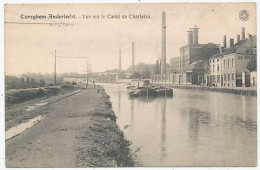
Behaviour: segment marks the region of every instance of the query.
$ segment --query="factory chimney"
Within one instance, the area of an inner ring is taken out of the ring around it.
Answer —
[[[188,45],[192,45],[193,43],[193,34],[192,30],[187,31],[188,33]]]
[[[135,61],[134,54],[134,42],[132,42],[132,72],[136,71],[135,70],[134,66],[135,68],[134,64],[135,65],[134,59]]]
[[[227,48],[226,35],[224,35],[223,43],[223,47],[226,48]]]
[[[234,45],[234,39],[230,39],[230,47],[231,49]]]
[[[119,71],[121,71],[121,49],[119,49]]]
[[[193,30],[193,43],[194,45],[198,45],[198,32],[199,28],[196,27],[196,24],[194,28],[190,28]]]
[[[240,39],[244,40],[245,38],[245,27],[243,27],[241,28],[242,36],[241,34],[242,38]]]
[[[165,19],[166,15],[165,12],[162,12],[162,49],[161,64],[161,72],[162,74],[166,73],[166,17]]]
[[[237,35],[237,42],[241,41],[240,40],[240,35]]]

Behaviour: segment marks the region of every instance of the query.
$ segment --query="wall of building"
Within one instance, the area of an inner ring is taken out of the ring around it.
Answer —
[[[178,57],[175,57],[170,59],[170,64],[173,70],[180,70],[181,66],[181,62],[180,59],[182,58]]]
[[[150,82],[152,83],[165,84],[192,84],[192,79],[193,77],[191,73],[189,72],[185,72],[183,73],[176,73],[160,74],[156,74],[152,75]]]
[[[250,85],[251,87],[255,87],[256,89],[257,85],[257,72],[256,71],[252,71],[251,73],[250,71]]]
[[[223,73],[222,71],[224,81],[223,84],[224,87],[234,87],[238,86],[239,83],[236,81],[238,80],[236,74],[237,76],[237,71],[236,73],[237,67],[237,58],[235,53],[231,53],[231,54],[224,55],[223,59],[222,57],[223,65]]]
[[[184,46],[180,48],[180,61],[181,69],[183,69],[188,66],[192,63],[193,63],[198,60],[209,60],[211,56],[212,56],[218,52],[219,51],[219,47],[217,45],[213,44],[199,44],[197,45],[190,45]]]
[[[210,81],[211,83],[217,85],[215,86],[234,87],[240,87],[243,85],[242,80],[242,73],[246,73],[244,75],[245,79],[248,79],[250,77],[247,77],[249,72],[247,68],[249,57],[248,55],[232,53],[228,54],[224,54],[223,56],[218,56],[220,57],[213,58],[209,61],[210,71]]]

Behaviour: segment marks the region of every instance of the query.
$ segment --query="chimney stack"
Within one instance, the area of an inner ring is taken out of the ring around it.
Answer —
[[[135,65],[134,59],[135,61],[134,54],[134,42],[132,42],[132,72],[136,71],[135,70],[134,66],[135,68],[134,64]]]
[[[237,35],[237,42],[241,41],[240,40],[240,35]]]
[[[162,12],[162,49],[161,64],[161,72],[162,74],[166,73],[166,17],[165,19],[166,15],[165,12]]]
[[[196,24],[194,28],[190,28],[193,30],[193,43],[194,45],[198,45],[198,32],[199,28],[196,27]]]
[[[230,39],[230,47],[231,49],[234,45],[234,39]]]
[[[191,30],[187,31],[188,33],[188,44],[191,45],[193,44],[193,35]]]
[[[224,35],[223,43],[223,47],[226,48],[227,48],[226,35]]]
[[[242,27],[241,30],[242,34],[242,38],[240,39],[244,40],[245,38],[245,27]]]
[[[187,31],[188,33],[188,45],[192,45],[193,43],[193,34],[192,30]]]
[[[119,49],[119,71],[121,71],[121,49]]]

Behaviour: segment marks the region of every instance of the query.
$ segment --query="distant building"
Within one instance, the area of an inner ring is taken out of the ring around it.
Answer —
[[[94,77],[95,77],[96,81],[97,82],[112,83],[114,83],[118,81],[119,74],[117,73],[113,73],[104,72],[100,73],[96,73]]]
[[[226,49],[223,49],[223,51],[213,56],[209,61],[210,72],[210,76],[206,78],[210,83],[220,87],[246,87],[250,86],[250,75],[250,71],[247,69],[250,58],[254,55],[256,55],[256,36],[250,36],[249,38],[240,40],[234,45],[232,43],[232,39],[230,44],[231,44],[230,48]],[[253,78],[251,85],[256,84],[256,77],[253,72],[251,75],[255,77],[254,80]]]

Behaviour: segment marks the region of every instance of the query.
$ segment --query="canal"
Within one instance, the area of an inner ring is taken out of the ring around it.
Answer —
[[[257,101],[256,97],[206,91],[179,89],[173,89],[174,94],[172,98],[167,98],[163,97],[157,98],[129,98],[128,91],[125,84],[102,84],[110,98],[115,113],[118,118],[117,122],[119,126],[124,132],[126,138],[132,142],[131,149],[136,152],[142,166],[252,166],[256,165],[257,145],[257,113],[256,109]]]

